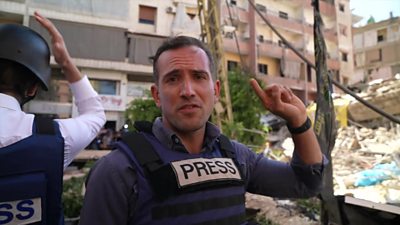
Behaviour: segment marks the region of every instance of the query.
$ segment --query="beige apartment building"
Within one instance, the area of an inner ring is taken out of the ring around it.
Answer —
[[[353,28],[354,64],[355,62],[354,82],[366,82],[377,79],[386,79],[394,77],[398,73],[400,73],[400,17],[394,17],[390,16],[390,18],[383,21],[366,25],[362,27]]]
[[[256,74],[267,83],[280,83],[288,86],[300,97],[306,102],[315,99],[316,87],[315,83],[316,79],[315,72],[307,67],[306,63],[284,44],[276,34],[265,23],[246,0],[231,0],[229,5],[222,4],[222,22],[225,30],[224,39],[229,69],[243,61],[253,74]],[[288,0],[284,1],[268,0],[254,0],[256,7],[269,21],[275,28],[282,35],[301,53],[310,61],[314,63],[314,44],[313,33],[314,15],[311,0]],[[334,79],[346,84],[350,79],[353,73],[353,63],[351,25],[351,12],[349,8],[349,0],[320,0],[320,10],[324,25],[324,36],[328,54],[327,67],[333,71]],[[239,44],[239,52],[233,35],[232,30],[237,33]]]
[[[83,74],[87,75],[102,99],[106,112],[108,128],[119,129],[125,124],[124,110],[133,99],[144,97],[152,82],[152,72],[151,59],[157,48],[167,36],[183,34],[199,38],[201,33],[197,4],[197,0],[65,0],[0,0],[0,23],[5,22],[23,24],[32,28],[49,38],[45,30],[41,28],[32,16],[36,9],[54,22],[64,37],[67,46],[74,61]],[[226,65],[229,70],[238,65],[248,68],[267,83],[277,82],[287,85],[306,101],[315,97],[315,73],[308,74],[306,64],[283,44],[275,34],[263,22],[246,0],[218,0],[221,26],[225,50]],[[259,10],[263,13],[279,32],[310,60],[314,63],[313,25],[313,10],[310,0],[253,0]],[[335,79],[345,83],[351,81],[353,66],[351,39],[351,13],[349,9],[349,0],[320,0],[320,8],[325,25],[324,34],[329,56],[328,67],[334,71]],[[33,113],[61,117],[68,117],[77,113],[66,81],[52,58],[51,63],[53,67],[52,88],[48,93],[40,93],[34,101],[25,106],[25,110]],[[239,48],[237,48],[232,32],[237,32]]]

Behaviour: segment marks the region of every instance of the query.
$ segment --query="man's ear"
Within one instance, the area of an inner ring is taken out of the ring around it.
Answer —
[[[216,80],[214,86],[214,93],[215,101],[216,103],[219,99],[220,95],[220,81],[218,80]]]
[[[161,105],[160,102],[158,87],[154,84],[151,87],[151,93],[153,98],[156,105],[156,106],[160,108]]]
[[[27,89],[25,93],[25,97],[31,97],[36,95],[39,85],[38,83],[35,84],[31,86],[31,87]]]

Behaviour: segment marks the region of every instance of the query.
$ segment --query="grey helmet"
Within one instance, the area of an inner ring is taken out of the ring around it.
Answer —
[[[47,91],[51,74],[50,59],[50,50],[48,45],[44,38],[41,35],[29,28],[21,25],[13,24],[0,24],[0,58],[16,62],[24,66],[30,70],[41,82],[43,89]]]

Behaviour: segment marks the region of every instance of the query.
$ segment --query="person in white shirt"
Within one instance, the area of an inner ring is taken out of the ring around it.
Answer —
[[[103,126],[106,120],[104,110],[100,99],[86,76],[82,76],[80,72],[72,62],[61,35],[52,23],[47,19],[36,13],[35,17],[40,24],[49,31],[52,39],[52,44],[53,54],[56,61],[60,66],[66,78],[69,82],[72,93],[75,98],[75,102],[80,116],[70,119],[57,119],[65,144],[64,149],[64,167],[68,166],[76,155],[92,141]],[[32,134],[32,128],[34,115],[25,113],[21,109],[18,94],[12,90],[1,91],[6,84],[1,79],[0,88],[0,148],[7,146],[28,137]],[[34,95],[39,87],[39,83],[35,83],[33,88],[34,92],[28,94]],[[2,55],[6,55],[9,53],[1,50],[1,59],[6,58]],[[27,53],[37,57],[34,53]],[[48,84],[48,80],[43,82]],[[46,76],[40,74],[37,76]]]
[[[74,96],[79,115],[73,118],[65,119],[56,119],[45,124],[40,123],[35,119],[35,115],[23,112],[22,107],[25,103],[33,99],[40,87],[47,91],[51,74],[50,61],[50,49],[46,42],[39,34],[27,27],[14,24],[0,24],[0,197],[1,211],[0,224],[27,224],[39,222],[49,224],[62,224],[61,199],[63,170],[70,164],[76,155],[94,139],[106,120],[103,106],[98,95],[91,85],[87,77],[82,75],[78,69],[73,63],[67,50],[62,36],[50,20],[35,12],[35,19],[50,33],[52,51],[55,60],[62,70]]]

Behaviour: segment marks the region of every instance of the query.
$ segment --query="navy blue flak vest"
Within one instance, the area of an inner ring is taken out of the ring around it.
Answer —
[[[158,225],[213,225],[224,225],[245,224],[245,190],[239,165],[236,159],[233,147],[229,139],[224,136],[220,136],[215,151],[198,154],[192,154],[172,150],[167,148],[158,141],[153,134],[148,132],[152,130],[147,128],[147,132],[132,132],[124,136],[122,141],[117,144],[117,148],[125,153],[132,163],[137,175],[137,191],[138,197],[130,224],[141,225],[147,224]]]
[[[58,123],[46,118],[35,118],[34,126],[32,135],[24,139],[6,147],[0,148],[0,225],[17,224],[27,224],[54,225],[63,224],[62,207],[61,198],[62,194],[64,147],[64,140],[59,130]]]

